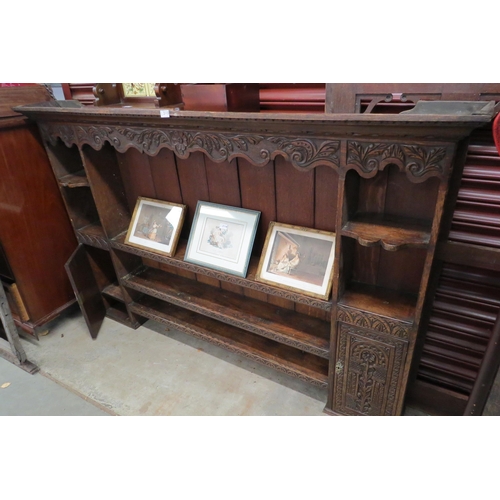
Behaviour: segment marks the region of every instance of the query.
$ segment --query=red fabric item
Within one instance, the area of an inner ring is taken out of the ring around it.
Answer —
[[[495,143],[497,150],[500,155],[500,112],[496,117],[493,123],[493,135]]]

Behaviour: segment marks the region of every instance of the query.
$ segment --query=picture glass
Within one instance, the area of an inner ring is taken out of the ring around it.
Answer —
[[[186,253],[185,260],[220,270],[245,277],[250,257],[260,213],[256,211],[204,202],[199,202],[193,223]]]
[[[134,214],[132,222],[127,235],[127,243],[132,245],[146,247],[164,253],[171,254],[175,249],[184,216],[185,206],[143,198],[139,198]]]
[[[286,288],[297,289],[322,298],[327,298],[331,285],[331,276],[333,268],[334,256],[335,234],[273,223],[271,226],[263,256],[259,269],[259,280],[282,285]]]

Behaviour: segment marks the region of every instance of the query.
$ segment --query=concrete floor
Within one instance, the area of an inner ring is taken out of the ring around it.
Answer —
[[[38,340],[22,338],[22,343],[29,360],[40,368],[40,374],[35,376],[48,378],[95,405],[102,411],[119,415],[180,415],[281,415],[324,416],[323,410],[326,400],[326,389],[317,388],[203,341],[153,322],[148,322],[134,330],[106,318],[96,340],[91,339],[79,309],[73,309],[50,324],[49,333]],[[28,410],[20,407],[21,414]]]
[[[326,389],[318,388],[208,343],[151,321],[134,330],[106,318],[96,340],[91,339],[80,311],[76,306],[49,324],[49,333],[38,340],[22,337],[22,343],[29,360],[40,368],[39,374],[31,375],[0,358],[0,386],[5,382],[12,382],[9,387],[0,390],[0,415],[113,415],[136,416],[148,415],[179,416],[326,416],[323,412],[327,395]],[[408,408],[404,415],[420,415]]]

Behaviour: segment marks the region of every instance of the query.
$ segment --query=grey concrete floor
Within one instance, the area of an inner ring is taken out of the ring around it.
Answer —
[[[230,415],[325,416],[323,410],[326,400],[326,390],[315,387],[198,339],[149,321],[136,331],[106,318],[96,340],[91,339],[79,309],[73,309],[50,324],[48,334],[38,340],[22,338],[22,343],[29,360],[40,368],[40,375],[52,380],[111,414],[131,416],[150,415],[171,415],[184,416],[211,415],[215,416]]]
[[[11,382],[11,386],[0,390],[0,415],[91,415],[162,416],[326,416],[323,412],[327,396],[326,389],[318,388],[201,340],[151,321],[134,330],[106,318],[96,340],[91,339],[79,309],[74,307],[48,325],[49,333],[38,340],[22,337],[21,341],[29,360],[40,368],[39,374],[31,375],[0,358],[0,386],[5,382]],[[405,415],[417,416],[422,414],[407,408]]]

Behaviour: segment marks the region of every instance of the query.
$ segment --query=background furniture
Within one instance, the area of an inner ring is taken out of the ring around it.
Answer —
[[[43,85],[28,86],[0,88],[0,247],[0,273],[10,298],[10,304],[16,324],[28,333],[36,336],[37,329],[52,319],[76,300],[64,269],[64,264],[76,247],[76,240],[35,123],[28,122],[25,117],[13,111],[11,106],[51,100],[51,95]]]
[[[135,327],[148,317],[190,333],[318,385],[330,388],[326,411],[340,414],[381,415],[400,414],[426,294],[453,166],[460,172],[465,142],[471,130],[490,121],[492,110],[484,115],[403,115],[382,117],[353,115],[276,115],[236,113],[175,112],[163,120],[157,110],[134,110],[105,108],[63,108],[55,106],[25,106],[17,109],[38,121],[51,163],[81,244],[67,266],[92,334],[95,338],[105,313]],[[270,220],[337,232],[335,273],[332,300],[325,301],[267,286],[254,280],[255,270]],[[185,243],[198,199],[262,211],[253,259],[246,279],[184,262]],[[138,195],[188,205],[188,212],[178,253],[171,259],[123,244]]]

